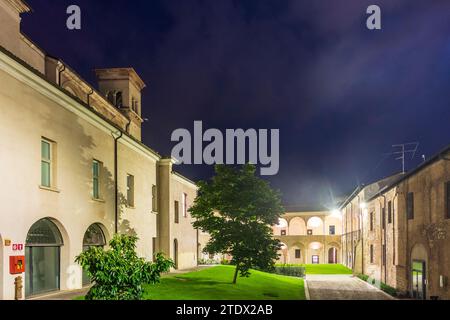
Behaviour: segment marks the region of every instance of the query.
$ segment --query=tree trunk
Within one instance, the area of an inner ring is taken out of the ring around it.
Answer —
[[[233,280],[233,284],[236,284],[237,280],[238,273],[239,269],[239,264],[237,264],[236,267]]]

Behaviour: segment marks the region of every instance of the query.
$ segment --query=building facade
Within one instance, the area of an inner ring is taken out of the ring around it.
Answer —
[[[341,263],[341,236],[342,228],[341,217],[324,208],[286,207],[287,211],[279,221],[279,224],[273,227],[273,231],[274,237],[280,241],[282,245],[279,255],[278,263],[289,264],[305,264]]]
[[[356,273],[366,274],[374,279],[397,289],[402,295],[420,299],[438,298],[443,299],[450,299],[448,280],[450,273],[450,246],[449,242],[450,230],[450,147],[448,147],[411,172],[393,176],[366,187],[359,188],[343,203],[341,210],[344,221],[342,243],[343,250],[342,261]]]
[[[197,189],[194,183],[173,171],[172,160],[164,158],[141,142],[142,109],[141,90],[146,86],[133,68],[96,69],[99,90],[94,89],[63,61],[48,55],[20,32],[20,15],[31,10],[24,2],[17,0],[0,0],[0,111],[1,157],[3,186],[0,198],[3,204],[0,216],[0,299],[24,298],[59,290],[77,289],[89,284],[89,280],[75,260],[76,256],[91,246],[105,246],[115,233],[138,235],[137,251],[139,255],[151,261],[155,252],[162,252],[173,259],[180,269],[196,266],[198,257],[197,230],[193,229],[188,209],[194,201]],[[22,276],[23,287],[18,294],[15,289],[15,279]],[[15,258],[14,267],[26,271],[16,275],[9,264]]]

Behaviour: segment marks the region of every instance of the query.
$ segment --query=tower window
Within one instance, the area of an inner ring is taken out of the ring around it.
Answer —
[[[118,92],[117,91],[116,96],[115,106],[119,108],[123,106],[123,96],[122,92]]]

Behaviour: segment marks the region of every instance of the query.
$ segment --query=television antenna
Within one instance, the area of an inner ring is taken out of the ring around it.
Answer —
[[[405,174],[405,164],[406,154],[412,154],[410,159],[413,159],[417,151],[419,146],[419,142],[412,142],[410,143],[397,144],[391,146],[394,148],[398,150],[391,153],[394,155],[398,155],[398,157],[394,159],[396,160],[401,160],[402,162],[402,173]]]

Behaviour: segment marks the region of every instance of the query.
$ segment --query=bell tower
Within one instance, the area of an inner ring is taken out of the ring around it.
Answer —
[[[97,78],[99,90],[106,98],[109,102],[122,112],[130,121],[128,132],[130,134],[136,139],[141,140],[141,126],[143,121],[142,114],[141,92],[146,86],[145,84],[133,68],[110,68],[106,69],[96,69],[95,72]]]

